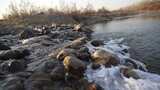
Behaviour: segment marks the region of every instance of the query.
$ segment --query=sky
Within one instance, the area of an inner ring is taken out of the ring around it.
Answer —
[[[103,6],[110,10],[114,10],[119,8],[124,7],[128,5],[134,4],[135,3],[140,1],[142,0],[29,0],[29,1],[37,6],[46,7],[52,7],[59,6],[60,3],[64,3],[71,4],[75,3],[78,5],[76,6],[82,7],[86,6],[89,3],[93,5],[94,9],[95,9],[99,8]],[[14,1],[18,3],[22,0],[0,0],[0,18],[2,14],[7,13],[7,10],[8,6],[11,1]]]

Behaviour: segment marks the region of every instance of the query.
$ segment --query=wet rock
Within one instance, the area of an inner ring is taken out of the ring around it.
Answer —
[[[23,83],[24,79],[18,77],[12,76],[10,77],[9,77],[3,81],[2,88],[5,90],[24,90],[24,88]]]
[[[19,72],[15,74],[16,76],[27,79],[28,78],[32,75],[32,72],[22,71],[23,72]]]
[[[9,50],[12,49],[8,46],[1,43],[0,44],[0,50]]]
[[[1,51],[0,54],[0,60],[4,60],[15,59],[19,59],[24,58],[24,57],[29,55],[29,53],[30,55],[29,50],[25,49],[20,49],[18,50],[11,50]]]
[[[68,71],[68,73],[74,76],[76,77],[74,78],[78,78],[76,79],[83,77],[83,74],[86,68],[86,64],[85,63],[74,56],[69,56],[65,57],[65,58],[63,62],[64,65],[66,70]]]
[[[9,60],[7,61],[6,61],[0,64],[0,71],[6,73],[11,72],[9,73],[13,73],[25,70],[26,66],[26,65],[25,61],[19,60]]]
[[[64,89],[62,90],[76,90],[70,87],[64,87]]]
[[[57,56],[57,59],[63,61],[61,60],[65,60],[63,59],[67,56],[73,55],[77,52],[73,49],[64,49],[60,51]]]
[[[96,47],[103,45],[104,45],[104,42],[101,40],[93,40],[92,39],[91,44]]]
[[[130,78],[131,77],[135,79],[140,79],[140,77],[132,68],[126,67],[122,67],[121,66],[120,71],[125,77]]]
[[[84,61],[89,61],[90,60],[90,56],[89,49],[86,47],[81,47],[78,51],[77,49],[76,55],[78,58]]]
[[[95,70],[99,68],[100,68],[100,64],[92,63],[91,66],[92,69]]]
[[[57,66],[52,70],[50,74],[51,76],[51,78],[53,81],[58,80],[65,80],[65,69],[63,65],[59,65]]]
[[[24,84],[25,88],[25,90],[50,90],[53,86],[54,85],[49,74],[44,73],[40,72],[34,72],[36,73],[32,74],[32,76],[27,79]]]
[[[104,90],[102,87],[97,84],[92,83],[90,84],[89,85],[87,90]]]
[[[22,44],[28,44],[39,43],[43,41],[50,41],[52,39],[48,36],[44,35],[42,36],[34,37],[27,39],[22,40]]]
[[[43,64],[45,65],[41,67],[43,68],[41,68],[43,72],[48,73],[49,73],[55,68],[59,65],[59,62],[56,60],[52,61],[47,61]]]
[[[89,52],[89,49],[86,47],[82,47],[77,51],[82,52]]]
[[[81,24],[77,24],[79,25],[75,25],[74,28],[75,31],[81,31],[82,27]]]
[[[68,45],[65,47],[72,48],[76,48],[74,49],[79,48],[87,42],[87,38],[86,37],[82,37],[80,38],[79,38],[73,41]]]
[[[98,64],[102,64],[106,66],[107,67],[109,67],[113,65],[114,66],[119,64],[119,60],[118,57],[117,57],[113,54],[107,51],[103,50],[96,50],[91,56],[93,61]]]
[[[37,35],[39,32],[34,30],[28,29],[27,29],[23,31],[19,34],[19,39],[27,39],[32,37],[37,36]]]
[[[81,52],[77,52],[76,55],[78,58],[84,61],[89,61],[90,59],[90,53],[86,52],[82,52],[81,54]]]

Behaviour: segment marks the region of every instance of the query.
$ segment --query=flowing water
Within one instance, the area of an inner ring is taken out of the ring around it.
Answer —
[[[90,65],[88,67],[85,74],[88,80],[91,82],[97,83],[99,85],[105,90],[160,90],[160,75],[157,75],[160,74],[160,18],[150,17],[145,17],[137,16],[132,18],[123,20],[116,20],[105,23],[100,23],[93,26],[93,30],[95,31],[92,38],[105,40],[105,45],[99,47],[95,47],[90,44],[90,41],[86,46],[89,48],[90,52],[94,52],[97,49],[102,49],[112,53],[116,55],[120,58],[120,64],[117,66],[112,66],[111,68],[107,68],[102,65],[99,69],[93,70]],[[135,62],[138,66],[140,68],[131,70],[139,77],[138,79],[133,77],[127,78],[125,77],[121,71],[121,70],[124,66],[123,67],[123,63],[125,63],[125,58],[129,58]],[[125,49],[130,49],[129,53],[125,52],[124,54],[123,50]],[[146,66],[148,67],[150,72],[146,71]],[[158,73],[157,74],[151,73],[152,72]],[[117,38],[122,38],[120,39],[115,39]],[[145,66],[143,63],[147,64]]]
[[[151,16],[150,15],[144,16],[138,15],[134,17],[128,19],[120,20],[115,20],[105,23],[94,24],[93,29],[95,31],[93,35],[93,38],[106,40],[107,41],[111,39],[120,38],[124,37],[122,38],[126,39],[124,41],[124,43],[132,48],[130,48],[131,57],[144,63],[145,63],[150,72],[154,72],[155,73],[160,74],[160,15],[158,14],[159,15]]]

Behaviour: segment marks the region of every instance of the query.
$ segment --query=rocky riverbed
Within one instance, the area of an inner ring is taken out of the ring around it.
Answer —
[[[135,60],[130,58],[128,51],[129,48],[121,43],[122,39],[113,40],[109,42],[105,42],[101,40],[92,40],[91,35],[93,31],[87,26],[83,27],[79,25],[45,25],[41,26],[37,26],[31,27],[21,31],[20,33],[12,35],[4,35],[0,37],[0,90],[150,90],[148,89],[159,90],[160,88],[160,76],[153,74],[147,73],[147,70],[144,64]],[[141,84],[144,86],[140,88]]]

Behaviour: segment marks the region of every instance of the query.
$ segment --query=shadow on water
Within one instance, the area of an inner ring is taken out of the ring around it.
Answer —
[[[111,21],[107,23],[99,23],[94,25],[93,28],[94,31],[93,38],[107,40],[118,38],[122,38],[122,36],[125,40],[125,44],[131,47],[130,49],[131,55],[131,57],[141,61],[145,63],[147,66],[150,72],[152,72],[160,74],[160,16],[135,16],[135,17],[123,20],[117,20]]]

